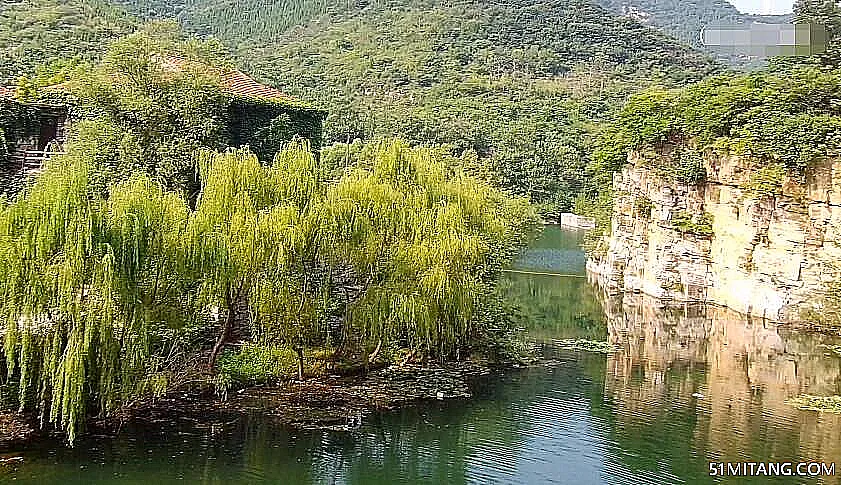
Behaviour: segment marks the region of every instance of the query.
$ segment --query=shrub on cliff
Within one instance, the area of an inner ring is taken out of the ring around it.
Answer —
[[[672,228],[683,234],[689,234],[702,237],[710,237],[714,235],[713,226],[713,216],[709,213],[705,213],[692,215],[684,211],[677,211],[672,213],[670,221]]]
[[[786,175],[786,169],[784,165],[780,163],[772,163],[756,170],[751,173],[748,179],[741,187],[748,195],[759,198],[773,197],[781,194],[784,180]]]
[[[654,173],[669,182],[685,185],[697,185],[705,183],[707,179],[707,174],[703,159],[700,153],[693,148],[685,146],[677,146],[671,156],[666,159],[659,159],[653,162],[652,166]]]
[[[780,162],[789,170],[800,172],[819,159],[841,155],[841,119],[836,108],[841,102],[841,73],[813,67],[801,67],[786,73],[763,72],[746,75],[719,75],[680,90],[649,90],[632,97],[622,110],[617,129],[622,136],[615,137],[615,143],[625,150],[668,143],[683,144],[689,139],[700,148],[726,151],[771,163]]]
[[[653,206],[652,201],[647,197],[643,195],[635,197],[633,205],[633,213],[637,216],[642,218],[646,220],[650,219]]]

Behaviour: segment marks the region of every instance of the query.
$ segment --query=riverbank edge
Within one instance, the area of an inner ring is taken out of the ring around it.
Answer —
[[[411,364],[396,364],[362,374],[346,376],[328,375],[310,377],[303,380],[290,379],[274,383],[254,385],[220,395],[208,380],[195,387],[171,392],[162,397],[145,399],[128,406],[105,418],[89,418],[87,422],[88,431],[98,435],[116,436],[126,424],[160,424],[182,419],[201,425],[227,424],[249,415],[263,415],[278,425],[296,428],[347,431],[357,428],[371,414],[429,402],[472,398],[471,382],[484,376],[544,364],[538,358],[525,363],[509,362],[465,361],[431,365]],[[0,452],[23,449],[37,441],[48,440],[63,442],[65,436],[57,430],[41,430],[34,415],[4,410],[0,413]]]

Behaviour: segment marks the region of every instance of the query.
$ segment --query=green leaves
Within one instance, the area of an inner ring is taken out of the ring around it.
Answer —
[[[391,339],[433,355],[447,354],[455,348],[467,344],[476,330],[471,328],[477,306],[487,294],[484,284],[492,278],[537,216],[522,200],[509,200],[498,189],[467,176],[459,169],[460,161],[433,148],[410,148],[403,142],[380,142],[361,150],[355,167],[328,192],[328,217],[343,236],[336,247],[342,259],[353,263],[360,274],[372,274],[374,278],[361,300],[351,310],[351,320],[368,341]],[[335,157],[328,149],[324,158]]]
[[[707,179],[707,173],[701,153],[691,147],[685,146],[677,146],[669,157],[664,156],[658,159],[653,167],[653,173],[671,183],[686,185],[697,185],[705,183]]]
[[[786,167],[780,163],[772,163],[757,170],[751,173],[747,182],[739,188],[743,190],[750,196],[760,198],[776,196],[782,194],[782,189],[786,174]]]
[[[280,12],[254,1],[244,2],[236,18],[223,14],[230,6],[187,7],[182,14],[188,24],[194,19],[235,46],[236,56],[254,72],[289,90],[291,94],[315,101],[329,111],[323,135],[328,144],[396,135],[414,144],[448,145],[455,155],[472,151],[494,172],[496,182],[512,194],[529,197],[547,217],[570,209],[576,195],[588,185],[583,171],[588,161],[595,125],[609,118],[629,93],[654,81],[667,85],[698,78],[716,69],[710,60],[636,22],[620,20],[589,2],[554,0],[540,5],[520,0],[455,4],[437,1],[401,2],[399,7],[374,1],[363,9],[343,2],[323,11],[312,2],[301,2],[300,28],[285,30],[288,11]],[[258,16],[260,27],[230,20]],[[323,17],[317,28],[308,21]]]
[[[656,143],[666,141],[678,127],[678,123],[675,112],[677,109],[675,92],[656,89],[652,89],[634,96],[629,100],[620,113],[619,121],[629,142],[634,145],[638,145],[642,143]]]
[[[731,146],[736,153],[745,154],[769,161],[780,161],[788,168],[801,173],[815,161],[824,158],[835,157],[841,154],[841,117],[836,115],[804,113],[793,114],[776,111],[767,111],[758,113],[743,125],[734,130]]]
[[[137,23],[127,13],[105,0],[60,1],[56,0],[31,0],[25,2],[5,3],[0,13],[0,84],[7,85],[21,75],[29,75],[36,65],[57,59],[79,56],[89,60],[105,51],[109,41],[134,29]]]
[[[714,236],[713,226],[713,218],[712,214],[706,212],[699,214],[690,214],[685,211],[676,211],[671,214],[670,222],[673,229],[683,234],[692,234],[701,237],[710,237]]]
[[[469,346],[477,328],[477,309],[490,294],[494,278],[537,218],[524,199],[511,199],[498,190],[461,172],[459,160],[432,148],[412,148],[400,141],[382,142],[359,150],[356,161],[337,182],[326,183],[322,167],[306,144],[288,144],[267,167],[247,150],[203,151],[197,160],[203,189],[193,210],[184,196],[142,173],[99,189],[89,153],[96,145],[79,142],[81,147],[55,159],[34,185],[0,212],[0,318],[5,325],[4,338],[6,373],[18,390],[20,407],[35,407],[66,431],[71,443],[90,412],[110,413],[129,398],[148,392],[161,393],[180,364],[167,357],[175,344],[196,328],[210,330],[216,323],[201,317],[208,309],[219,308],[230,314],[244,301],[252,315],[253,350],[265,362],[253,369],[240,360],[225,357],[223,372],[258,377],[279,355],[260,346],[302,348],[327,345],[335,337],[327,321],[335,312],[333,270],[349,266],[355,268],[362,295],[347,308],[339,341],[351,349],[378,340],[443,358],[455,349]]]
[[[670,91],[652,90],[632,97],[623,109],[618,128],[626,149],[661,144],[668,141],[680,143],[690,139],[702,150],[709,148],[729,151],[768,162],[781,162],[790,170],[801,171],[817,160],[838,155],[841,144],[841,119],[838,108],[841,97],[841,77],[838,73],[814,68],[799,68],[784,74],[764,73],[736,76],[717,76],[683,89]]]

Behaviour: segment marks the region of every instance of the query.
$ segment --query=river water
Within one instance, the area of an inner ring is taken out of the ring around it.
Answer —
[[[405,483],[567,483],[571,484],[780,483],[841,483],[841,415],[796,410],[784,401],[801,393],[824,395],[841,394],[841,359],[824,345],[841,344],[837,338],[780,328],[719,309],[685,308],[666,310],[643,298],[625,297],[623,302],[604,297],[584,276],[584,256],[578,248],[580,234],[549,227],[516,266],[517,270],[568,276],[510,273],[504,282],[509,296],[519,302],[529,319],[529,335],[555,364],[495,374],[479,383],[471,400],[437,402],[373,416],[358,429],[350,432],[302,431],[273,426],[257,417],[202,428],[189,421],[175,421],[159,428],[125,429],[117,438],[87,437],[70,450],[54,443],[41,443],[21,452],[25,462],[13,470],[0,471],[0,482],[43,484],[138,484],[199,483],[203,484],[298,483],[396,484]],[[835,478],[709,477],[709,462],[823,461],[836,463]],[[620,348],[610,355],[560,350],[557,339],[610,340]]]

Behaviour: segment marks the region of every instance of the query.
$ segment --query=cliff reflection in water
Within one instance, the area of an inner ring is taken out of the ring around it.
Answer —
[[[607,356],[604,398],[613,400],[618,442],[640,440],[653,433],[672,433],[676,439],[664,452],[673,455],[675,463],[690,462],[703,469],[708,461],[835,461],[838,475],[841,464],[841,415],[801,411],[785,403],[787,399],[804,393],[822,395],[841,394],[841,360],[822,345],[839,343],[839,339],[820,334],[800,332],[746,317],[723,308],[691,306],[675,310],[660,307],[651,298],[627,294],[623,300],[608,299],[604,302],[609,340],[621,349]]]

